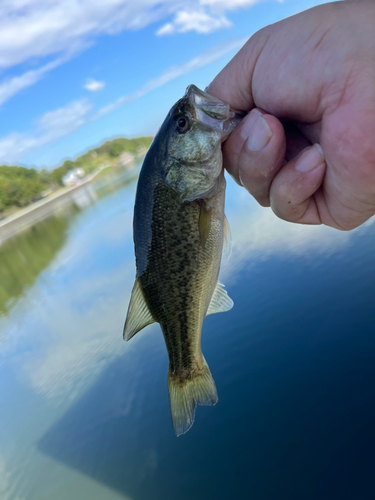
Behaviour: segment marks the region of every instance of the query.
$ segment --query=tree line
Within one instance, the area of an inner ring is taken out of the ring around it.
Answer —
[[[39,170],[18,166],[0,165],[0,214],[8,210],[13,207],[22,207],[40,198],[44,192],[50,189],[55,189],[63,185],[62,179],[69,171],[78,167],[83,169],[86,175],[94,171],[102,164],[115,164],[120,154],[126,151],[134,155],[136,155],[147,149],[151,142],[152,138],[148,137],[142,137],[133,139],[119,138],[106,142],[97,148],[92,149],[74,161],[67,160],[60,166],[52,170],[43,169]]]

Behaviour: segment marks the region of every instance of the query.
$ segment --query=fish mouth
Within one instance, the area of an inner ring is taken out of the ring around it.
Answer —
[[[184,97],[192,104],[196,112],[196,118],[203,126],[220,131],[222,134],[222,140],[225,140],[234,129],[240,122],[245,115],[243,112],[234,110],[228,104],[200,89],[192,84],[187,87]]]

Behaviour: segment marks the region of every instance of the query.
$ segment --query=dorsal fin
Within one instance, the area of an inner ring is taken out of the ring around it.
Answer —
[[[233,301],[228,295],[225,289],[223,284],[218,281],[207,312],[207,315],[216,313],[229,311],[234,305]]]
[[[146,326],[155,322],[155,321],[145,301],[139,280],[139,278],[137,278],[133,287],[127,315],[125,323],[123,336],[126,341],[130,340],[134,335]]]

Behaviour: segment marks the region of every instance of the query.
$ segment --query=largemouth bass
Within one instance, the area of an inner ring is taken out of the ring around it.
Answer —
[[[225,190],[226,184],[222,163],[221,144],[240,121],[242,117],[220,100],[190,85],[185,94],[171,109],[155,138],[145,158],[138,182],[134,213],[134,237],[137,272],[124,329],[124,339],[129,340],[144,327],[155,322],[160,323],[169,357],[168,385],[172,420],[176,436],[187,432],[193,424],[196,405],[215,405],[218,399],[215,383],[201,350],[201,333],[203,321],[206,315],[230,310],[233,305],[218,277],[227,222],[224,213]]]

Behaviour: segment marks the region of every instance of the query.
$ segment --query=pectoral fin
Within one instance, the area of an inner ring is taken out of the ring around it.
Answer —
[[[233,301],[228,295],[225,289],[223,284],[218,281],[207,312],[207,315],[216,313],[229,311],[234,305]]]
[[[126,341],[130,340],[134,335],[146,326],[155,322],[155,321],[145,301],[141,286],[138,278],[137,277],[133,288],[125,324],[123,336]]]
[[[228,258],[230,257],[232,249],[232,239],[230,227],[226,215],[224,215],[224,227],[223,225],[224,233],[224,244],[223,248],[225,256]]]
[[[199,228],[200,237],[202,245],[202,247],[204,247],[207,241],[211,227],[211,210],[207,208],[206,203],[202,200],[201,204],[200,205]]]

